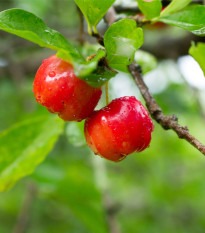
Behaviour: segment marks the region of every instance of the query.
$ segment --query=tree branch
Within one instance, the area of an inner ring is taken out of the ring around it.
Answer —
[[[142,78],[142,76],[141,67],[134,62],[128,67],[128,68],[134,79],[139,88],[140,91],[146,103],[146,105],[153,119],[154,119],[166,130],[172,129],[177,134],[179,138],[186,140],[188,142],[197,149],[204,155],[205,155],[205,146],[189,133],[189,130],[187,126],[182,126],[178,124],[178,120],[177,116],[173,115],[168,116],[164,115],[163,111],[162,110],[155,100],[153,96],[152,96]],[[104,45],[103,41],[103,37],[99,35],[94,35],[93,33],[93,36],[98,38],[99,37],[98,42],[102,45]],[[109,25],[113,24],[108,19],[112,19],[113,22],[113,17],[109,17],[111,16],[109,14],[108,17],[105,17],[108,24]],[[111,13],[114,12],[112,8]]]
[[[179,125],[177,117],[174,115],[168,116],[164,115],[163,111],[162,110],[157,103],[154,98],[149,91],[148,88],[144,82],[142,78],[142,75],[140,69],[139,71],[140,66],[135,63],[132,63],[128,68],[134,79],[139,88],[140,91],[146,103],[146,105],[153,119],[154,119],[166,130],[171,129],[176,132],[179,138],[184,139],[197,149],[204,155],[205,155],[205,146],[201,143],[194,137],[190,134],[187,126],[184,127]]]

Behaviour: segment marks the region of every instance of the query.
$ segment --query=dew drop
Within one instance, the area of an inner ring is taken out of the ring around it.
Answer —
[[[56,73],[54,71],[50,71],[48,75],[50,76],[48,77],[55,77]]]

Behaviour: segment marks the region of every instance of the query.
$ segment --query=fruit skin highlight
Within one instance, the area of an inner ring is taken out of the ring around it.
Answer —
[[[80,121],[84,119],[90,115],[93,111],[97,104],[101,96],[102,92],[100,88],[96,88],[89,85],[84,81],[75,76],[72,64],[69,63],[53,55],[44,61],[37,71],[33,85],[33,91],[37,102],[44,106],[52,113],[57,113],[59,117],[66,121]]]
[[[134,152],[141,152],[149,146],[151,139],[151,134],[154,128],[152,121],[149,116],[148,112],[142,104],[136,98],[132,96],[133,97],[124,97],[113,100],[109,105],[105,107],[98,111],[94,111],[91,116],[86,119],[84,131],[87,143],[94,153],[100,155],[105,158],[109,160],[117,162],[122,160],[128,155]]]

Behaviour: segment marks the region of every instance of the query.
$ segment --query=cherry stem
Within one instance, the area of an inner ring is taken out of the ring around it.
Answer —
[[[105,88],[106,98],[106,105],[108,105],[110,101],[109,100],[109,91],[108,80],[105,84]]]

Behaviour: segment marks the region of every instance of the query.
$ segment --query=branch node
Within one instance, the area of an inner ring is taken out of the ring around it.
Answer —
[[[175,115],[173,115],[171,116],[173,121],[178,122],[178,117]]]

